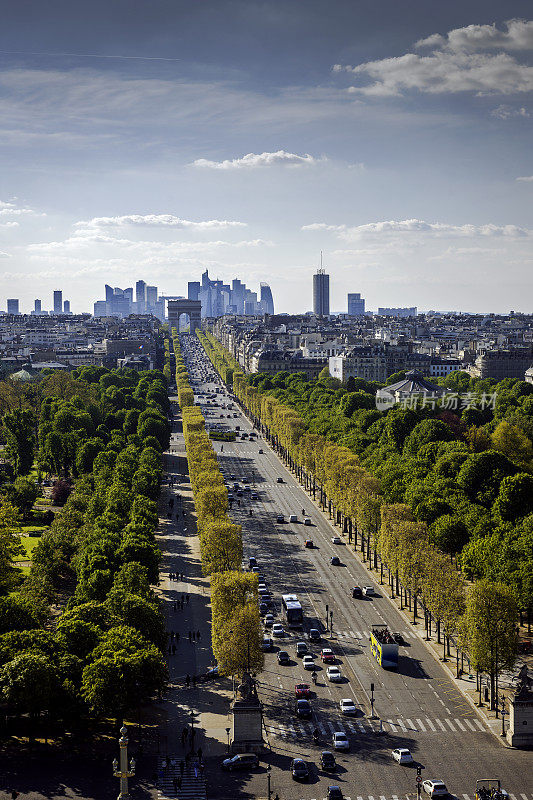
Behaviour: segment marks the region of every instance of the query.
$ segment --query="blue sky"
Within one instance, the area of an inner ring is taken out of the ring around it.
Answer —
[[[8,297],[20,297],[22,310],[30,310],[36,296],[50,309],[52,290],[61,288],[75,311],[90,310],[106,282],[128,287],[141,277],[167,293],[178,294],[207,267],[214,278],[242,277],[253,287],[268,279],[278,311],[301,312],[311,307],[311,277],[322,251],[331,278],[332,310],[346,310],[346,292],[360,291],[370,307],[416,304],[420,309],[483,311],[531,310],[533,221],[533,25],[530,2],[460,2],[328,0],[160,2],[54,2],[29,4],[6,0],[0,38],[0,309]]]

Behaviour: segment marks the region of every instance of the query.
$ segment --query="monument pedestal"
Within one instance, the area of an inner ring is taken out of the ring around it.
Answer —
[[[533,748],[533,692],[530,686],[531,682],[528,677],[528,673],[527,666],[524,666],[520,673],[517,689],[509,704],[509,726],[507,732],[507,742],[514,747],[521,748]]]
[[[255,684],[250,675],[244,674],[242,683],[239,687],[237,696],[231,705],[232,721],[232,734],[231,749],[233,753],[254,752],[259,752],[263,749],[262,722],[262,706],[257,695]]]

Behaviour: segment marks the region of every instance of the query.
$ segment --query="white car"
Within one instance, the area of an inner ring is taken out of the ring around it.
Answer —
[[[337,545],[342,544],[342,541],[340,537],[338,536],[333,536],[331,540],[333,544]]]
[[[340,682],[342,679],[342,675],[340,669],[336,666],[329,666],[326,671],[327,679],[332,682]]]
[[[272,633],[274,637],[279,638],[284,636],[285,632],[283,627],[284,626],[279,623],[275,623],[272,627]]]
[[[340,709],[342,713],[348,715],[352,715],[356,714],[357,710],[355,704],[351,698],[345,698],[340,701]]]
[[[303,656],[302,663],[303,668],[309,670],[313,670],[315,667],[313,656],[308,654]]]
[[[405,748],[398,748],[393,750],[391,754],[393,759],[402,765],[405,764],[413,764],[414,760],[412,755],[409,749]]]
[[[364,596],[369,597],[374,595],[374,587],[372,586],[364,586],[362,591]]]
[[[348,738],[344,732],[334,732],[333,734],[332,741],[334,749],[339,750],[345,751],[349,751],[350,745]]]
[[[442,780],[434,779],[429,779],[422,782],[422,788],[430,797],[445,796],[449,795],[447,788],[445,784]]]
[[[298,522],[298,518],[296,514],[291,514],[289,517],[289,523],[296,523]]]

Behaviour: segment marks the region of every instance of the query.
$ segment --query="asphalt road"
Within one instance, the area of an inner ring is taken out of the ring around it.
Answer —
[[[265,668],[257,682],[264,709],[265,730],[271,752],[264,761],[270,763],[272,792],[284,800],[325,797],[328,784],[340,784],[345,796],[361,800],[416,796],[416,770],[395,764],[390,755],[392,749],[407,746],[423,769],[422,777],[443,779],[452,794],[464,800],[473,800],[476,777],[499,777],[513,800],[533,800],[533,760],[530,753],[505,748],[450,680],[443,669],[388,598],[380,595],[379,589],[348,545],[334,545],[331,540],[338,532],[316,506],[262,438],[255,442],[239,439],[234,443],[214,443],[225,478],[248,479],[259,498],[252,502],[245,495],[233,504],[231,516],[243,526],[245,564],[254,555],[272,592],[277,621],[282,622],[280,599],[282,594],[296,593],[304,609],[304,632],[288,632],[265,657]],[[295,683],[311,683],[311,677],[295,654],[295,641],[306,640],[309,628],[320,628],[322,641],[309,644],[319,677],[311,699],[313,714],[312,721],[297,720],[293,708]],[[398,672],[383,671],[369,651],[369,632],[373,623],[387,624],[392,631],[401,632],[407,645],[401,646]],[[266,771],[261,767],[257,772],[223,779],[220,796],[266,797]],[[339,769],[331,776],[319,769],[320,750],[331,749],[332,731],[344,731],[350,739],[350,753],[336,755]],[[208,422],[220,422],[249,432],[253,427],[234,405],[239,417],[228,419],[229,410],[200,401]],[[319,657],[321,647],[332,647],[344,679],[340,684],[329,683]],[[310,779],[302,784],[292,781],[289,766],[294,757],[304,758],[312,769]],[[213,370],[197,345],[191,355],[189,370],[193,379]],[[377,595],[371,599],[352,600],[351,587],[373,585]],[[338,705],[343,697],[355,700],[357,716],[343,717]],[[298,523],[276,524],[276,514],[297,514]],[[276,651],[286,649],[292,659],[288,666],[277,665]],[[195,394],[223,387],[219,381],[195,386]],[[333,635],[326,630],[326,603],[333,612]],[[370,719],[370,684],[375,686],[374,720]],[[303,526],[302,508],[312,520],[312,527]],[[321,743],[314,745],[311,733],[318,726]],[[332,554],[340,557],[341,566],[329,565]],[[218,404],[232,402],[223,389]],[[312,550],[303,545],[308,537],[315,543]]]

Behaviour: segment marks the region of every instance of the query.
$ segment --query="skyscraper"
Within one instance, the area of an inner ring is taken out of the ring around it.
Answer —
[[[63,312],[66,314],[70,314],[70,301],[66,300],[65,299],[63,306]]]
[[[360,293],[348,293],[347,298],[348,311],[348,315],[353,316],[363,316],[365,313],[365,300],[361,297]]]
[[[35,314],[40,314],[42,309],[41,300],[39,299],[35,299],[34,304],[34,310]]]
[[[105,301],[107,302],[111,302],[113,298],[114,291],[112,286],[106,284],[105,287]]]
[[[61,314],[63,310],[62,292],[61,290],[57,290],[53,292],[53,314]]]
[[[154,313],[157,301],[158,295],[158,291],[156,286],[152,286],[146,285],[146,309],[147,313]]]
[[[270,315],[274,315],[274,306],[272,294],[270,287],[267,283],[261,282],[260,287],[260,302],[263,312]]]
[[[313,310],[315,315],[320,316],[329,316],[330,311],[329,294],[329,275],[325,273],[324,269],[321,267],[313,277]]]
[[[145,313],[146,307],[146,284],[144,280],[140,280],[136,282],[135,290],[136,288],[136,299],[137,313],[141,314]]]
[[[189,281],[188,284],[188,296],[187,294],[188,299],[196,301],[199,299],[200,287],[201,286],[199,281]]]
[[[7,299],[7,314],[19,315],[19,299],[15,298],[10,298],[12,299]]]

